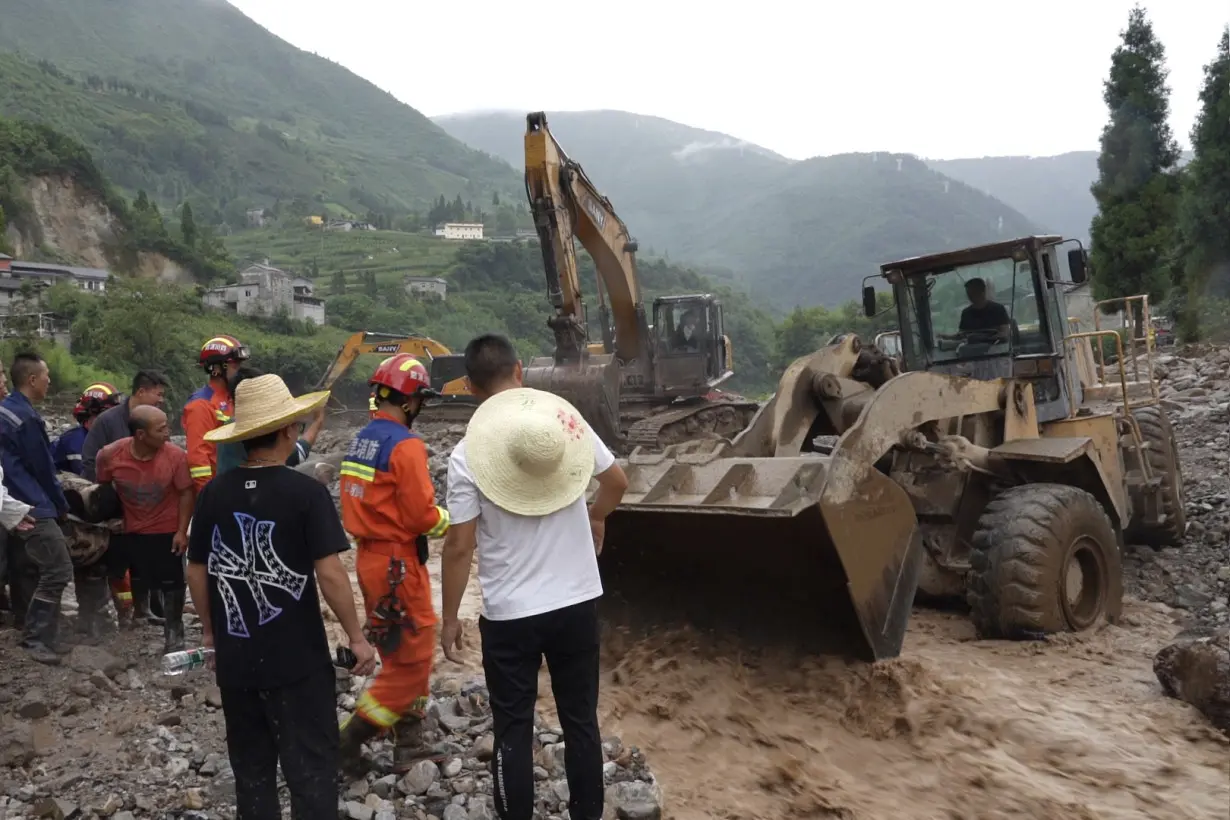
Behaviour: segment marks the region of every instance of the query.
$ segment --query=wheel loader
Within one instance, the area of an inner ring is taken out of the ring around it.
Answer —
[[[1184,534],[1182,483],[1171,426],[1153,392],[1141,400],[1130,400],[1119,335],[1111,331],[1070,332],[1063,300],[1064,287],[1087,276],[1084,251],[1060,257],[1061,238],[1044,235],[891,263],[880,270],[896,297],[905,372],[879,350],[851,335],[792,363],[748,427],[732,440],[687,441],[654,454],[638,448],[622,463],[631,483],[622,504],[609,520],[602,566],[607,616],[630,626],[682,623],[805,651],[846,653],[874,661],[899,655],[915,594],[963,596],[981,638],[1017,639],[1087,629],[1119,617],[1122,602],[1121,549],[1126,538],[1173,544]],[[1088,340],[1112,337],[1119,348],[1119,402],[1086,402]],[[993,328],[961,327],[967,282],[975,278],[1006,303]],[[863,295],[874,308],[874,288]]]

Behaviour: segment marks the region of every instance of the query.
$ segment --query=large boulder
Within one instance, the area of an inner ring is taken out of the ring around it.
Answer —
[[[1154,671],[1166,695],[1185,701],[1195,707],[1217,728],[1230,736],[1230,629],[1221,629],[1207,636],[1181,636],[1158,652],[1154,660]]]

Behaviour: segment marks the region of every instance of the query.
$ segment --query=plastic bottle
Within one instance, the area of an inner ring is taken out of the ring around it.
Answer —
[[[180,675],[192,670],[204,667],[214,653],[214,649],[203,647],[199,649],[179,651],[163,655],[163,673],[171,676]]]

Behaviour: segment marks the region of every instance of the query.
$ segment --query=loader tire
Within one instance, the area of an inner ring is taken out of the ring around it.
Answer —
[[[1125,534],[1129,543],[1149,545],[1157,549],[1167,546],[1180,546],[1186,529],[1183,478],[1173,428],[1163,408],[1155,405],[1138,408],[1133,411],[1143,441],[1149,444],[1145,457],[1155,475],[1161,477],[1162,512],[1164,516],[1160,523],[1146,522],[1134,522]]]
[[[1054,484],[1037,484],[1012,487],[996,496],[981,515],[973,540],[967,598],[978,636],[984,639],[1034,639],[1056,632],[1088,630],[1103,621],[1113,622],[1121,613],[1123,590],[1121,558],[1116,531],[1101,504],[1091,494],[1079,488]]]

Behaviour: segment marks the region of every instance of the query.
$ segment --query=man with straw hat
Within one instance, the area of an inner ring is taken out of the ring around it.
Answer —
[[[393,770],[406,771],[419,761],[444,758],[444,749],[427,743],[423,734],[435,642],[435,616],[427,567],[427,538],[443,536],[451,521],[447,510],[436,504],[425,443],[410,428],[425,398],[435,395],[425,366],[410,354],[399,354],[383,360],[370,380],[376,405],[375,415],[353,440],[340,466],[343,525],[357,541],[356,570],[369,621],[370,637],[380,650],[383,668],[359,698],[353,715],[346,719],[341,731],[343,771],[354,776],[361,770],[361,745],[387,730],[394,732]]]
[[[538,671],[545,656],[565,742],[570,817],[574,820],[599,820],[603,814],[603,757],[597,717],[599,650],[597,601],[603,592],[597,562],[608,516],[618,506],[628,482],[612,454],[570,403],[553,394],[521,387],[521,366],[512,345],[502,336],[488,335],[471,340],[463,355],[470,389],[482,402],[449,460],[448,503],[453,521],[443,551],[441,641],[446,658],[457,662],[461,631],[458,613],[476,550],[483,605],[480,627],[483,666],[492,706],[495,749],[492,765],[497,812],[503,820],[530,820],[534,811],[533,734]],[[598,490],[587,509],[584,495],[592,478],[597,478]]]
[[[284,466],[298,439],[300,423],[328,400],[328,391],[295,398],[276,374],[246,379],[235,391],[233,421],[204,435],[212,443],[242,442],[246,456],[239,466],[212,479],[200,492],[192,524],[188,554],[188,583],[207,647],[213,647],[217,682],[221,691],[230,761],[234,772],[238,817],[280,817],[277,770],[280,761],[296,817],[331,817],[336,814],[339,741],[335,707],[335,678],[316,585],[345,631],[357,660],[353,672],[366,675],[375,669],[375,651],[365,638],[355,609],[350,581],[338,555],[350,547],[327,489],[311,477]]]

